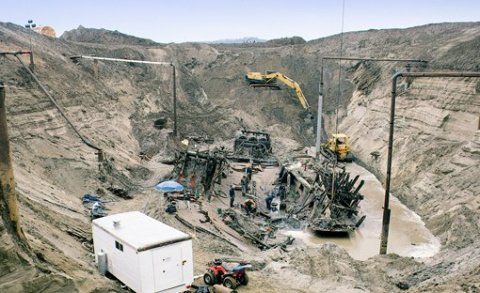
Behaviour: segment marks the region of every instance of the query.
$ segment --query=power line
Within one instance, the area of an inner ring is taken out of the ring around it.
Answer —
[[[339,119],[338,115],[339,109],[339,104],[341,92],[341,60],[339,63],[338,86],[338,93],[336,99],[336,107],[335,114],[336,118],[335,127],[335,134],[338,134],[338,123]],[[345,0],[342,0],[342,20],[341,25],[340,46],[340,50],[339,55],[341,58],[343,54],[344,32]],[[333,166],[332,175],[332,192],[330,204],[333,203],[334,198],[336,193],[335,187],[336,173],[336,169],[338,161],[337,155],[336,154]],[[335,142],[335,152],[337,152],[338,145],[337,144],[337,138],[334,138]]]

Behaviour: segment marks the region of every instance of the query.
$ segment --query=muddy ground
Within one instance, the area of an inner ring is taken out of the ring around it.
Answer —
[[[76,55],[88,55],[174,62],[177,68],[178,128],[181,136],[208,135],[231,148],[235,131],[242,127],[268,131],[272,134],[274,149],[280,159],[286,159],[292,150],[313,144],[313,133],[302,128],[302,111],[293,93],[286,89],[275,91],[249,88],[242,78],[247,71],[278,70],[299,82],[311,105],[316,105],[321,56],[338,55],[339,35],[304,43],[281,43],[229,45],[185,44],[159,44],[114,32],[79,28],[56,40],[34,34],[32,41],[34,48],[37,74],[82,134],[105,151],[109,172],[99,172],[96,152],[83,144],[51,103],[12,57],[0,57],[0,78],[6,85],[8,127],[23,229],[27,235],[29,249],[22,248],[8,231],[8,218],[2,216],[0,244],[0,290],[7,292],[122,292],[118,283],[100,276],[95,269],[88,243],[91,238],[89,212],[80,199],[84,193],[98,194],[110,200],[109,212],[138,209],[188,233],[194,233],[163,212],[163,200],[150,188],[171,171],[171,166],[160,163],[171,157],[176,145],[171,135],[173,129],[171,68],[136,64],[83,61],[75,65],[68,57]],[[426,79],[413,80],[408,90],[404,85],[397,104],[392,190],[407,206],[418,214],[441,243],[440,252],[432,257],[419,260],[390,254],[361,261],[352,259],[346,251],[331,243],[316,247],[296,247],[287,253],[277,249],[262,253],[247,243],[239,243],[244,252],[211,236],[194,232],[195,273],[203,272],[206,262],[217,256],[249,257],[265,264],[265,268],[251,273],[251,285],[241,288],[241,292],[383,292],[387,291],[430,292],[476,292],[480,290],[479,191],[480,133],[478,129],[480,82],[476,79]],[[364,165],[382,180],[385,175],[390,83],[391,73],[406,68],[404,63],[342,62],[342,78],[338,79],[339,62],[327,61],[325,65],[325,119],[327,132],[333,131],[334,105],[339,104],[339,129],[351,135],[354,153]],[[480,27],[478,23],[430,25],[402,30],[375,30],[345,34],[343,55],[352,56],[415,58],[429,60],[427,68],[414,66],[413,70],[479,70]],[[30,47],[28,30],[3,22],[0,26],[0,51],[15,51]],[[127,191],[134,199],[126,200],[110,192],[111,187]],[[156,119],[167,119],[164,129],[154,128]],[[216,198],[209,206],[214,209],[226,199]],[[375,150],[380,156],[370,156]]]

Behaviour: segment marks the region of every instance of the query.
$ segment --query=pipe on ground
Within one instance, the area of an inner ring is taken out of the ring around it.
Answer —
[[[60,113],[71,127],[81,140],[89,147],[94,149],[100,153],[103,151],[98,147],[85,138],[73,124],[68,118],[64,112],[61,107],[56,101],[50,94],[37,77],[23,61],[16,55],[15,56],[21,64],[26,71],[31,75],[34,80],[39,86],[41,89],[47,96]]]

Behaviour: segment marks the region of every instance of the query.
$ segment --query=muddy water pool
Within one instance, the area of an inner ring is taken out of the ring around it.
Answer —
[[[351,173],[351,178],[360,175],[360,179],[366,181],[361,191],[364,196],[364,200],[359,204],[361,213],[367,216],[365,220],[362,224],[355,232],[343,236],[333,235],[326,236],[322,235],[318,235],[307,229],[300,231],[285,231],[286,234],[294,236],[298,240],[302,240],[306,245],[313,246],[320,245],[328,242],[332,242],[347,250],[352,257],[359,260],[364,260],[379,253],[380,239],[382,222],[384,195],[385,191],[381,183],[377,180],[373,174],[360,166],[355,164],[347,164],[347,171]],[[419,258],[432,256],[438,252],[440,247],[440,243],[426,227],[421,218],[414,212],[410,210],[395,197],[390,196],[391,219],[388,244],[388,253],[395,253],[403,256]]]

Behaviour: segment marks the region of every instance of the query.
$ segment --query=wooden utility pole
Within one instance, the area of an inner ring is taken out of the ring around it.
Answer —
[[[0,80],[0,208],[0,212],[5,223],[6,228],[17,235],[22,240],[27,240],[20,226],[20,219],[17,201],[13,171],[10,156],[6,114],[5,103],[5,89],[3,84]]]

